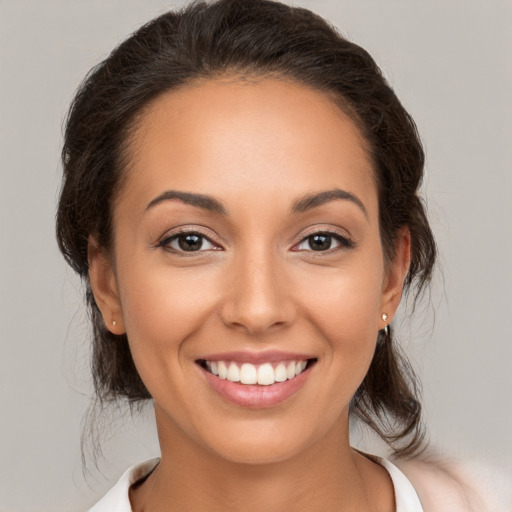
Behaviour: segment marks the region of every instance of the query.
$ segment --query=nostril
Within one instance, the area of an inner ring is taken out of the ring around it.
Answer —
[[[270,271],[265,271],[266,263],[253,264],[250,271],[246,269],[243,275],[235,273],[226,285],[230,287],[226,294],[221,305],[220,314],[223,322],[226,326],[255,335],[282,328],[292,323],[296,315],[296,310],[293,299],[288,295],[289,287],[275,274],[276,270]]]

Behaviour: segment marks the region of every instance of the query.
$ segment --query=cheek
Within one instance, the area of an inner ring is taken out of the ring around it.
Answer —
[[[195,334],[205,326],[208,317],[215,304],[218,289],[212,276],[206,276],[200,268],[175,270],[168,267],[126,262],[128,264],[119,267],[119,281],[124,284],[120,291],[124,322],[134,360],[142,378],[147,367],[152,372],[159,368],[173,367],[180,364],[180,359],[186,356],[194,347]]]
[[[379,324],[383,277],[383,264],[376,258],[372,262],[367,264],[364,260],[355,261],[344,267],[327,272],[323,275],[305,275],[301,281],[302,295],[305,299],[306,308],[319,318],[318,325],[322,325],[332,333],[337,333],[350,339],[364,338],[369,333],[375,334]]]
[[[303,310],[310,320],[311,324],[324,342],[327,356],[340,370],[335,377],[345,381],[350,375],[356,389],[366,373],[374,353],[379,325],[383,275],[383,265],[379,258],[372,258],[371,262],[363,259],[355,260],[343,268],[327,272],[323,275],[303,277],[302,282]]]

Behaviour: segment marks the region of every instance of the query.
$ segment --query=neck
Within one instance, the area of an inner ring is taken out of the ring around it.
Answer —
[[[176,439],[176,432],[168,425],[162,426],[157,414],[162,455],[160,464],[144,483],[130,491],[130,497],[134,512],[188,511],[206,510],[210,511],[279,512],[292,508],[296,512],[318,510],[337,512],[341,511],[394,510],[374,505],[375,493],[387,496],[387,507],[392,501],[393,491],[389,489],[389,478],[383,469],[375,465],[352,450],[349,445],[348,432],[348,421],[334,425],[331,432],[299,454],[282,461],[262,464],[248,464],[229,461],[208,450],[189,439]],[[368,479],[372,480],[372,490],[368,490]]]

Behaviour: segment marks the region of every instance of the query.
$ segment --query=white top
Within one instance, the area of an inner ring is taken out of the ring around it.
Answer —
[[[132,512],[129,497],[129,487],[146,476],[156,467],[160,460],[159,458],[154,458],[136,465],[127,470],[121,477],[115,485],[89,512]],[[371,459],[385,468],[388,472],[391,478],[394,488],[396,507],[396,512],[424,512],[417,494],[411,483],[403,473],[393,464],[385,459],[371,455]]]

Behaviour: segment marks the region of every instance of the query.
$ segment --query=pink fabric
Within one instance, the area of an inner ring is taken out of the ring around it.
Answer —
[[[402,461],[394,461],[414,486],[425,512],[512,512],[512,475],[504,470],[492,469],[482,464],[462,463],[451,460],[443,460],[438,457],[432,457],[424,460]]]

